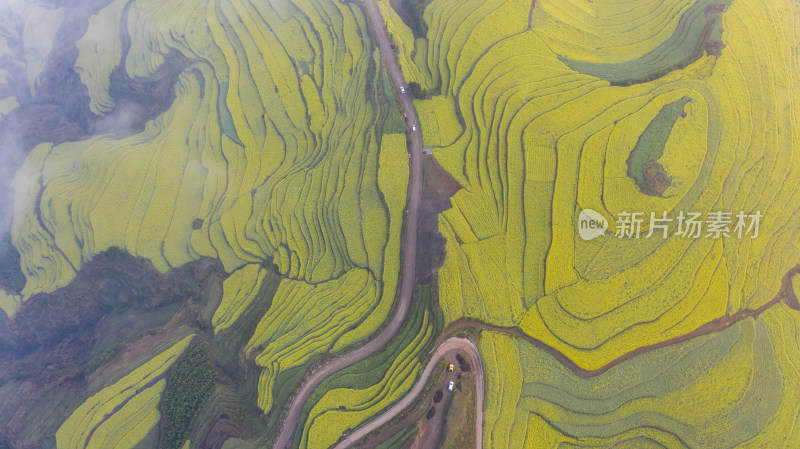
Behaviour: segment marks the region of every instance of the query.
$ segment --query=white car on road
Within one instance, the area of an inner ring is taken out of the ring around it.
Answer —
[[[399,89],[401,94],[405,94],[406,90],[405,92],[405,88],[404,86],[400,86]]]

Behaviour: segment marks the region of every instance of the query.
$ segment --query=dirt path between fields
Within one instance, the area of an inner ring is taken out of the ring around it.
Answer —
[[[457,352],[466,353],[475,369],[476,397],[476,420],[475,425],[476,435],[475,440],[477,449],[482,449],[482,433],[484,385],[483,378],[483,371],[478,350],[471,340],[463,338],[454,337],[447,340],[440,345],[425,368],[420,378],[411,390],[397,403],[379,417],[353,432],[333,448],[336,449],[346,449],[352,446],[359,440],[374,430],[385,424],[412,404],[425,388],[427,382],[440,360],[444,357],[454,361]]]
[[[419,124],[414,108],[413,101],[409,93],[400,93],[400,86],[406,85],[394,55],[389,38],[383,25],[383,20],[374,0],[364,0],[363,9],[382,53],[388,75],[398,94],[401,111],[406,114],[407,131],[414,127],[416,131],[407,133],[408,150],[410,157],[410,174],[408,184],[406,227],[401,274],[401,289],[394,315],[380,334],[359,348],[335,358],[314,370],[303,382],[293,397],[287,402],[286,413],[280,432],[273,447],[277,449],[288,449],[293,442],[300,416],[307,401],[314,389],[329,376],[378,352],[396,335],[406,319],[414,291],[416,276],[417,226],[418,228],[423,176],[422,142]]]
[[[755,309],[741,310],[730,315],[726,315],[708,322],[692,331],[655,343],[639,347],[621,355],[602,366],[595,369],[586,369],[578,365],[571,359],[554,347],[538,339],[527,334],[517,327],[505,327],[470,319],[463,319],[455,322],[446,328],[438,338],[439,342],[444,341],[450,336],[459,331],[469,329],[482,330],[505,333],[519,339],[524,340],[549,354],[570,370],[584,377],[594,377],[602,374],[618,364],[645,353],[687,341],[694,338],[716,332],[720,332],[740,321],[752,317],[756,317],[773,306],[782,302],[791,309],[800,311],[800,303],[793,288],[792,277],[800,274],[800,264],[787,271],[781,281],[781,288],[774,298]]]

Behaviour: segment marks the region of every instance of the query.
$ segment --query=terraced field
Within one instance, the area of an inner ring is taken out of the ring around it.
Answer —
[[[0,326],[10,322],[46,292],[56,298],[97,255],[120,250],[150,262],[161,274],[205,263],[201,289],[159,289],[176,306],[158,311],[159,326],[135,326],[136,342],[109,320],[96,327],[118,338],[106,348],[65,324],[36,351],[58,353],[63,344],[93,347],[91,369],[57,379],[68,387],[54,411],[80,398],[52,436],[58,448],[131,448],[155,445],[190,448],[332,447],[380,415],[413,401],[444,350],[457,342],[481,353],[477,445],[487,448],[594,447],[794,447],[800,438],[800,345],[800,258],[800,77],[800,4],[791,0],[419,0],[412,12],[389,0],[97,0],[75,31],[76,17],[69,9],[31,6],[27,18],[0,21],[3,31],[23,23],[29,37],[0,32],[0,55],[30,54],[24,65],[10,56],[0,62],[0,120],[47,103],[36,95],[40,81],[72,76],[87,110],[80,139],[37,139],[14,176],[13,242],[26,283],[20,290],[0,282]],[[416,286],[423,146],[461,187],[437,219],[446,254],[432,286]],[[19,373],[0,379],[0,399],[19,398],[41,385]],[[51,35],[74,39],[73,58],[52,53]],[[609,227],[587,238],[581,220],[588,215]],[[192,389],[192,373],[203,373],[190,405],[174,400]],[[12,81],[21,69],[28,94],[12,96]],[[49,29],[43,42],[31,42],[37,16]],[[425,434],[418,425],[396,433],[406,439]],[[0,425],[0,446],[18,425]],[[403,20],[419,12],[413,31]]]
[[[82,142],[37,145],[16,175],[18,213],[12,235],[27,282],[20,296],[0,292],[0,303],[11,317],[21,302],[40,292],[51,292],[69,283],[88,259],[115,246],[150,261],[162,272],[204,258],[218,258],[230,275],[224,283],[222,300],[211,321],[216,333],[232,327],[258,295],[267,269],[273,265],[284,279],[244,352],[262,368],[258,404],[266,414],[272,408],[275,377],[282,371],[305,364],[313,356],[338,352],[371,335],[387,317],[395,295],[405,191],[407,160],[403,135],[381,132],[389,114],[400,119],[380,70],[379,54],[367,37],[365,18],[356,4],[312,0],[259,2],[198,1],[176,2],[115,0],[89,20],[87,33],[79,40],[76,67],[88,90],[92,112],[101,116],[114,110],[119,73],[136,81],[151,78],[176,54],[188,62],[174,84],[175,99],[167,111],[146,124],[143,132],[127,136],[100,134]],[[126,36],[121,40],[107,39],[108,34]]]
[[[158,408],[159,401],[166,385],[165,373],[189,345],[195,335],[190,335],[143,364],[115,383],[98,392],[77,409],[61,426],[56,434],[56,443],[58,448],[109,448],[128,449],[136,447],[158,423],[161,417]]]
[[[304,414],[305,425],[295,438],[295,442],[301,447],[316,448],[330,448],[345,432],[357,428],[386,409],[409,391],[423,369],[419,359],[432,342],[433,336],[438,332],[430,312],[431,295],[429,286],[418,289],[418,299],[402,331],[381,353],[349,367],[332,376],[320,385],[306,404]]]
[[[800,38],[797,3],[786,1],[535,1],[432,1],[425,7],[426,39],[415,39],[384,1],[383,10],[406,77],[418,81],[424,89],[439,89],[435,107],[453,109],[439,114],[421,114],[421,127],[455,139],[427,140],[438,162],[465,187],[452,198],[452,208],[441,214],[439,230],[447,238],[445,263],[439,272],[440,303],[449,324],[459,320],[509,330],[508,335],[485,333],[480,344],[488,367],[484,447],[735,447],[789,447],[796,423],[774,431],[800,411],[793,381],[779,381],[792,373],[798,350],[784,332],[796,326],[797,313],[781,279],[798,264],[800,146],[792,137],[798,128],[798,64],[793,52]],[[681,213],[700,213],[702,221],[715,210],[729,214],[730,235],[715,238],[707,227],[697,239],[676,233]],[[611,224],[605,235],[589,241],[578,236],[578,217],[583,208],[597,211]],[[644,217],[639,238],[620,238],[624,213],[639,213]],[[762,217],[758,235],[734,233],[739,214]],[[688,355],[682,359],[696,376],[675,380],[676,350]],[[628,385],[645,385],[650,376],[672,379],[634,392]],[[667,235],[650,221],[651,213],[672,225]],[[731,339],[716,359],[711,354],[725,338]],[[460,118],[457,124],[442,120],[450,115]]]

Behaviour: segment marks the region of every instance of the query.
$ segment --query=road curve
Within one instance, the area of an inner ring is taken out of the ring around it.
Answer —
[[[379,417],[349,435],[333,448],[336,449],[345,449],[349,448],[362,438],[374,430],[385,424],[413,403],[416,398],[421,394],[429,378],[442,358],[447,357],[452,360],[457,352],[465,352],[469,357],[476,376],[476,421],[475,425],[476,433],[476,449],[482,449],[482,433],[484,385],[482,367],[478,350],[472,341],[468,339],[455,337],[447,340],[439,346],[418,381],[409,393],[401,400]]]
[[[416,280],[415,269],[419,207],[421,201],[423,166],[422,143],[419,124],[410,94],[400,94],[399,87],[406,85],[395,57],[375,0],[364,0],[362,3],[364,12],[383,55],[389,77],[398,93],[401,110],[406,114],[407,130],[415,125],[417,131],[407,134],[408,149],[410,156],[410,173],[408,188],[406,225],[400,293],[394,315],[381,333],[373,339],[357,349],[333,359],[315,370],[302,384],[287,405],[287,412],[273,449],[290,449],[303,408],[314,389],[324,380],[331,375],[378,352],[394,337],[402,326],[408,313]]]

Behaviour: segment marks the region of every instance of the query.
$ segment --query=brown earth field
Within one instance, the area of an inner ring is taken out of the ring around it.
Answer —
[[[438,215],[451,207],[450,198],[463,187],[448,173],[441,167],[432,155],[424,155],[422,200],[420,206],[420,223],[417,231],[419,242],[417,250],[416,271],[417,281],[422,284],[430,283],[438,270],[444,264],[446,239],[438,231]]]

